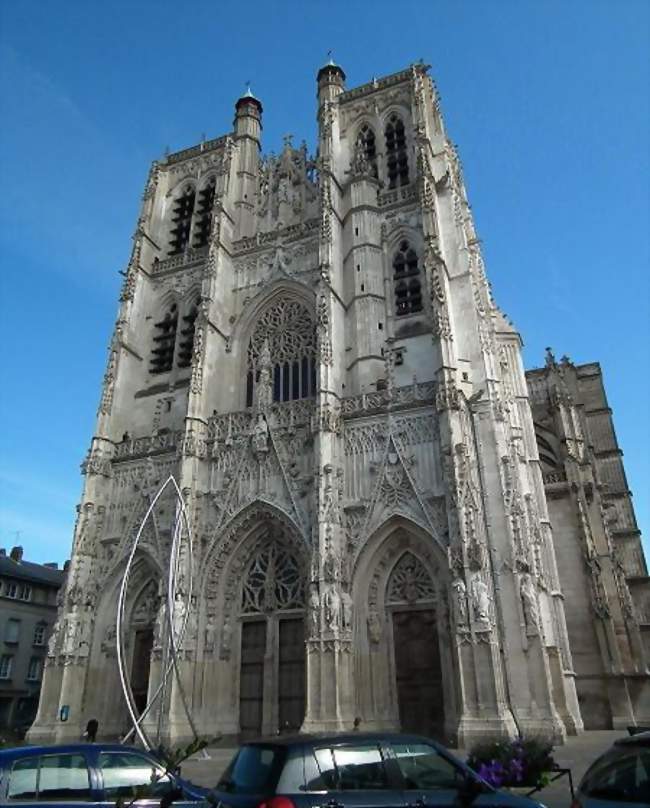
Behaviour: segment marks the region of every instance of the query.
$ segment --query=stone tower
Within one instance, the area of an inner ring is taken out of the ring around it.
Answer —
[[[346,91],[344,70],[331,62],[317,73],[319,139],[315,156],[286,138],[281,154],[261,157],[262,104],[249,92],[236,102],[233,132],[154,162],[147,182],[105,375],[96,430],[83,470],[87,478],[75,530],[73,560],[49,657],[33,740],[76,738],[90,715],[99,719],[103,735],[116,735],[124,728],[125,712],[116,706],[115,622],[116,594],[135,532],[155,492],[171,472],[177,478],[191,519],[195,543],[195,583],[180,668],[199,732],[243,737],[290,728],[329,730],[351,728],[358,717],[362,730],[400,727],[466,743],[489,734],[542,733],[558,739],[582,729],[562,595],[518,334],[492,301],[455,148],[446,134],[435,88],[423,64]],[[158,686],[161,677],[160,598],[174,512],[174,501],[163,496],[143,536],[126,611],[131,681],[140,709]],[[172,743],[187,738],[190,732],[175,683],[146,721]],[[69,706],[69,722],[58,720],[62,705]]]

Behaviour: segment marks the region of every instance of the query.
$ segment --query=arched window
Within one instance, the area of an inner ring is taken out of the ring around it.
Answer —
[[[171,370],[173,365],[178,317],[178,312],[176,304],[173,304],[162,320],[154,324],[154,333],[153,340],[154,346],[151,352],[150,368],[150,372],[155,373],[167,372]]]
[[[367,124],[363,124],[357,137],[357,143],[361,146],[364,155],[368,163],[372,168],[372,172],[375,177],[377,176],[376,145],[376,140],[374,130]]]
[[[395,307],[396,316],[406,315],[416,313],[422,310],[422,296],[419,265],[417,255],[406,240],[403,240],[393,260]]]
[[[195,329],[195,323],[197,316],[197,307],[193,306],[190,310],[189,313],[182,317],[183,326],[180,332],[181,337],[179,341],[178,354],[178,368],[185,368],[191,366]]]
[[[189,242],[195,199],[195,191],[192,185],[187,185],[180,196],[175,201],[172,214],[172,220],[173,226],[171,230],[171,234],[169,250],[169,255],[175,255],[181,253],[185,249]]]
[[[397,114],[392,114],[386,126],[385,133],[387,164],[387,172],[390,188],[407,185],[409,181],[408,159],[404,124]]]
[[[316,342],[315,323],[308,309],[299,300],[283,299],[265,311],[258,321],[249,343],[247,381],[246,406],[250,407],[263,395],[267,401],[279,402],[314,397],[316,385]],[[257,389],[262,385],[268,385],[270,390]]]
[[[198,248],[207,245],[210,236],[212,224],[212,213],[215,195],[215,190],[216,182],[213,176],[198,194],[193,241],[193,247]]]

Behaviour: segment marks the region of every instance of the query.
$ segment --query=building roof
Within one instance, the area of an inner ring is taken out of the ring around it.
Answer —
[[[66,574],[63,570],[56,569],[35,563],[24,561],[16,562],[8,556],[0,556],[0,576],[6,576],[21,580],[48,585],[58,588],[64,581]]]

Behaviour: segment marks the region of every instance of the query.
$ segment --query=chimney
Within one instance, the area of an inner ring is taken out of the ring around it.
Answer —
[[[23,555],[23,548],[20,546],[16,546],[11,548],[10,554],[10,558],[17,563],[21,563]]]
[[[69,571],[70,567],[70,560],[66,560],[63,567],[63,571],[67,573]]]

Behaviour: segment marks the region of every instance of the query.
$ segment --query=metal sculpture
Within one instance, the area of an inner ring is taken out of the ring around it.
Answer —
[[[168,679],[174,671],[178,690],[188,722],[196,740],[198,735],[188,706],[178,668],[178,651],[182,646],[186,631],[192,598],[193,566],[193,554],[191,528],[182,495],[174,476],[170,475],[153,498],[140,525],[131,548],[122,580],[119,593],[116,624],[117,658],[120,680],[132,726],[131,730],[123,737],[122,742],[127,742],[135,733],[145,749],[150,750],[155,747],[144,728],[143,722],[157,701],[162,701],[167,690]],[[146,524],[161,496],[170,484],[175,489],[177,499],[174,526],[168,568],[166,594],[166,619],[163,631],[163,660],[161,681],[140,715],[137,714],[133,692],[125,667],[125,623],[124,616],[131,570],[140,539]],[[187,538],[187,568],[186,572],[187,588],[186,594],[177,586],[184,534]],[[185,598],[181,623],[175,635],[177,601],[178,594]],[[159,719],[157,743],[160,743],[160,723]]]

